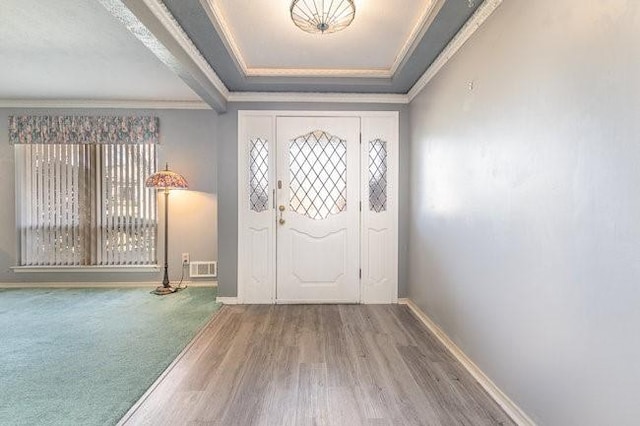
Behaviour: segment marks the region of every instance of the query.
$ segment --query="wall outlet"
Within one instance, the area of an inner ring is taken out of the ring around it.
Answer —
[[[190,262],[190,257],[189,253],[182,253],[182,264],[189,264]]]

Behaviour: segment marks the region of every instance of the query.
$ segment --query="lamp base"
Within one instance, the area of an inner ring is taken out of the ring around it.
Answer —
[[[160,286],[155,289],[152,293],[158,295],[166,295],[174,293],[178,291],[178,289],[170,286],[166,287],[164,286]]]

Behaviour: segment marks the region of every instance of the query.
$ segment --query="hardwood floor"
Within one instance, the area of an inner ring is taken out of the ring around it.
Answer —
[[[249,306],[225,306],[157,386],[125,422],[131,425],[374,425],[509,425],[514,424],[480,386],[412,314],[404,305],[253,305]]]

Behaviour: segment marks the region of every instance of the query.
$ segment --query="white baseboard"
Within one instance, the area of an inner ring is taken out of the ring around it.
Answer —
[[[229,305],[234,305],[239,304],[239,301],[237,297],[221,297],[219,296],[216,298],[217,302],[218,302]]]
[[[0,288],[8,289],[11,288],[137,288],[153,288],[162,284],[159,282],[156,281],[152,282],[28,282],[0,283]],[[217,287],[217,281],[184,281],[181,285],[191,287]],[[178,282],[172,282],[171,284],[176,286]]]
[[[189,287],[217,287],[219,282],[215,281],[186,281],[182,283],[184,284],[182,285],[186,285]]]
[[[410,299],[399,299],[397,303],[407,305],[412,312],[436,337],[447,349],[465,368],[506,413],[515,423],[521,426],[535,426],[535,422],[503,392],[497,386],[447,335],[438,325],[429,318],[427,314],[423,311]]]
[[[132,287],[156,287],[161,284],[157,282],[21,282],[17,283],[0,283],[0,288],[115,288]]]

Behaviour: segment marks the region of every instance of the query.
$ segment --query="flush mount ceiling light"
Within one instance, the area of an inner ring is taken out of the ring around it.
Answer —
[[[314,33],[333,33],[344,29],[350,25],[355,16],[355,5],[353,0],[293,0],[290,8],[291,18],[296,25],[305,32]]]

